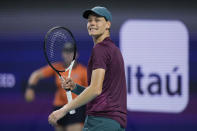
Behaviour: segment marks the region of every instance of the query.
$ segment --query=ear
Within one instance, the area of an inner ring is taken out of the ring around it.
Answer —
[[[107,21],[107,28],[105,29],[109,30],[111,27],[111,22],[109,21]]]

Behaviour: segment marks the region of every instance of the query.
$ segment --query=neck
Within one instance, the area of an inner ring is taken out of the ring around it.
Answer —
[[[109,33],[106,33],[102,34],[103,35],[93,37],[94,45],[95,45],[103,41],[105,38],[110,36]]]

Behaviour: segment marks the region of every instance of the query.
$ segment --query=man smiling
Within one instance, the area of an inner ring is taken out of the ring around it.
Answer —
[[[52,113],[49,117],[49,123],[55,125],[58,119],[59,119],[66,114],[71,110],[79,107],[86,104],[87,115],[83,131],[121,131],[125,130],[127,120],[126,119],[127,112],[126,107],[126,84],[124,66],[124,62],[120,51],[113,42],[110,38],[110,30],[112,18],[111,13],[104,7],[98,6],[86,11],[82,14],[84,18],[88,19],[87,26],[88,32],[90,36],[92,36],[94,43],[94,45],[91,56],[89,60],[87,73],[88,75],[88,82],[89,86],[85,88],[81,86],[74,83],[71,79],[66,79],[65,83],[62,80],[62,84],[65,89],[71,89],[75,93],[80,95],[75,99],[60,109]]]

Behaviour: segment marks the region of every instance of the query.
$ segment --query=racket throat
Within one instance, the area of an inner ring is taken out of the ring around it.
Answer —
[[[68,71],[68,78],[70,78],[72,69],[75,62],[75,60],[73,60],[70,65],[66,70],[65,68],[65,72]]]

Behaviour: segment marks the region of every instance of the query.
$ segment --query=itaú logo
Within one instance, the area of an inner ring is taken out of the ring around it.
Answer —
[[[145,75],[145,74],[143,71],[141,66],[137,66],[136,69],[133,69],[137,72],[133,72],[135,74],[132,74],[132,69],[131,66],[128,65],[127,70],[127,80],[128,94],[131,94],[132,92],[133,85],[131,85],[131,81],[135,81],[136,85],[135,84],[136,89],[135,93],[140,94],[138,95],[143,95],[146,93],[153,96],[160,95],[161,95],[165,92],[167,95],[172,96],[172,97],[177,95],[181,97],[182,93],[182,75],[177,73],[178,67],[174,67],[172,71],[172,72],[167,73],[162,75],[158,73],[154,72],[151,72]],[[143,83],[145,78],[146,79],[147,79],[146,84]],[[142,85],[147,86],[143,88]],[[161,86],[164,85],[164,87]]]
[[[127,106],[129,111],[157,112],[180,113],[187,107],[189,94],[188,73],[188,33],[186,28],[182,22],[178,21],[136,20],[128,20],[122,25],[120,32],[120,46],[123,56],[125,64],[126,77],[127,81]]]

